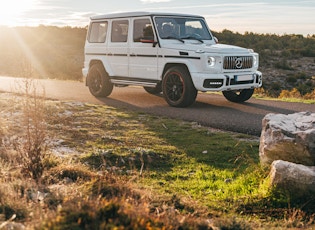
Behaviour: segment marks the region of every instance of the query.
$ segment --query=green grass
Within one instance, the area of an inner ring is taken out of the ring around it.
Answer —
[[[202,205],[219,210],[226,211],[226,207],[237,206],[240,201],[247,201],[264,195],[264,191],[259,184],[266,178],[266,173],[260,168],[258,156],[258,142],[240,141],[230,134],[221,132],[212,132],[204,127],[193,128],[194,124],[152,116],[140,117],[136,113],[128,123],[121,123],[121,128],[126,132],[118,134],[121,145],[115,147],[112,140],[97,141],[98,149],[112,149],[111,154],[105,159],[109,159],[112,165],[120,161],[128,162],[130,157],[133,157],[132,169],[139,173],[142,163],[145,169],[142,177],[138,179],[137,183],[147,189],[153,189],[163,194],[175,194],[181,196],[187,196],[192,198]],[[95,157],[95,153],[84,157],[83,160],[88,160],[90,155]],[[130,163],[128,163],[125,170],[130,170]]]

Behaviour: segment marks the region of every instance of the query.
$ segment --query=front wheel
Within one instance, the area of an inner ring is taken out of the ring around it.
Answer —
[[[167,70],[163,78],[162,85],[162,89],[164,97],[166,101],[170,106],[177,107],[185,107],[189,106],[194,103],[197,95],[197,91],[194,86],[191,79],[189,72],[184,67],[178,66],[180,67],[173,67]]]
[[[113,89],[113,85],[110,81],[109,77],[106,72],[102,64],[98,63],[92,65],[89,70],[88,75],[87,84],[88,82],[89,91],[92,92],[90,93],[96,97],[106,97],[110,95]]]
[[[222,92],[225,98],[230,101],[232,102],[236,102],[238,103],[248,101],[246,100],[250,99],[254,92],[254,89],[242,89],[244,90],[232,91],[224,91]]]

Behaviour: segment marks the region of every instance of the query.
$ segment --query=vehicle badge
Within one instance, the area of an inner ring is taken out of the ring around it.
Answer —
[[[239,58],[235,59],[235,66],[237,69],[241,69],[243,64],[242,59],[241,57],[237,57]]]

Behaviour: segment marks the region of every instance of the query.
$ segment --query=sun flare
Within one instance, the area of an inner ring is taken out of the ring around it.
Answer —
[[[18,21],[20,16],[27,11],[33,9],[38,1],[39,0],[8,0],[10,1],[4,0],[0,0],[0,25],[13,25]]]

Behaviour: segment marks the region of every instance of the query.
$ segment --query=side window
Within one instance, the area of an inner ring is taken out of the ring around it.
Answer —
[[[138,19],[134,20],[134,26],[133,41],[136,42],[140,42],[141,39],[145,39],[152,40],[154,39],[153,28],[152,30],[152,25],[149,19]]]
[[[128,24],[129,26],[128,20],[117,20],[119,21],[114,21],[112,22],[111,39],[112,42],[127,42],[128,32]]]
[[[104,43],[106,39],[107,29],[108,27],[108,23],[106,22],[94,22],[89,26],[91,27],[89,32],[88,41],[91,43]]]

